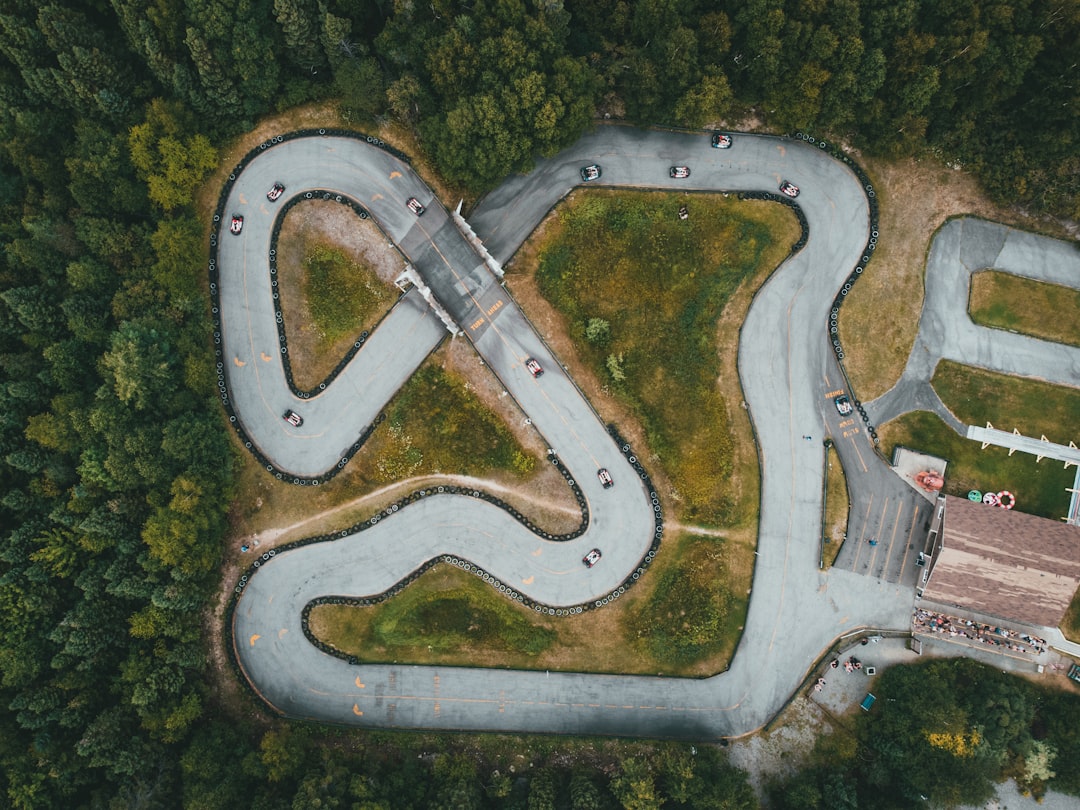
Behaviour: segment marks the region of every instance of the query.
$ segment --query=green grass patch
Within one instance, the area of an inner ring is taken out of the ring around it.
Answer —
[[[824,561],[826,568],[831,567],[841,549],[848,520],[849,500],[845,476],[835,446],[830,444],[826,452],[826,491],[824,521]]]
[[[931,383],[946,406],[959,418],[967,424],[982,426],[989,422],[999,429],[1011,430],[1015,428],[1025,435],[1037,438],[1045,434],[1051,441],[1066,444],[1073,439],[1080,407],[1080,388],[1054,385],[1034,380],[990,372],[943,359],[938,365]]]
[[[1076,643],[1080,643],[1080,589],[1078,589],[1073,598],[1060,626],[1061,631],[1068,640]]]
[[[304,276],[302,288],[308,304],[309,317],[321,344],[316,349],[328,349],[339,339],[352,336],[366,328],[370,329],[393,301],[393,294],[366,267],[339,248],[329,244],[319,242],[311,246],[303,260]]]
[[[1037,464],[1033,456],[1017,452],[1011,458],[1006,449],[991,446],[982,451],[980,443],[959,436],[935,414],[921,411],[907,414],[878,428],[883,450],[890,455],[898,444],[945,458],[949,462],[946,474],[945,492],[964,498],[969,490],[993,491],[1008,490],[1016,496],[1019,511],[1059,520],[1067,511],[1069,495],[1063,490],[1073,484],[1075,469],[1066,470],[1061,463],[1046,459]]]
[[[1030,279],[999,271],[988,270],[972,274],[969,301],[969,312],[974,322],[991,327],[1015,331],[1051,341],[1080,346],[1080,290]]]
[[[667,539],[648,576],[610,606],[569,617],[540,616],[533,610],[500,595],[474,575],[453,566],[439,565],[426,572],[392,600],[370,607],[320,605],[312,611],[309,624],[315,636],[366,663],[408,661],[412,663],[590,672],[706,676],[723,670],[733,654],[747,613],[747,597],[731,595],[721,583],[730,579],[728,567],[737,551],[727,539],[683,535]],[[665,644],[665,634],[674,640]]]
[[[433,655],[442,658],[465,652],[481,656],[492,653],[506,654],[517,662],[530,659],[551,646],[557,635],[554,630],[541,626],[525,611],[494,591],[458,569],[442,565],[438,577],[427,577],[423,585],[413,584],[396,597],[379,606],[364,608],[324,604],[312,610],[311,625],[317,635],[340,649],[368,660],[424,660]]]
[[[779,206],[752,207],[720,195],[701,196],[598,190],[577,195],[559,210],[550,238],[540,249],[536,277],[541,293],[564,315],[580,355],[640,419],[646,431],[648,444],[677,488],[679,517],[706,525],[731,525],[742,519],[730,483],[733,470],[733,444],[727,405],[716,384],[721,369],[716,323],[738,285],[765,266],[774,267],[787,256],[791,242],[776,239],[773,233],[790,233],[790,212]],[[690,218],[681,221],[676,214],[681,204],[689,205]],[[724,336],[734,345],[737,335]]]
[[[534,471],[537,459],[523,451],[503,421],[490,411],[467,389],[464,380],[434,364],[426,364],[400,390],[390,406],[383,439],[371,452],[378,452],[376,464],[378,482],[390,482],[421,474],[441,474],[481,475],[498,470],[511,471],[521,477]]]
[[[649,598],[638,604],[626,617],[626,635],[633,640],[636,647],[657,661],[667,661],[680,666],[691,665],[719,653],[728,641],[738,636],[737,627],[745,618],[727,584],[723,542],[714,538],[688,536],[683,538],[679,565],[668,569],[659,574]]]

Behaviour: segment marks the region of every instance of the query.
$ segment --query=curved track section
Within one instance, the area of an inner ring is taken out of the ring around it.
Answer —
[[[734,664],[726,674],[705,680],[351,664],[315,648],[304,635],[304,607],[326,597],[362,599],[385,592],[441,556],[476,566],[515,595],[556,610],[611,598],[641,569],[658,537],[658,518],[644,472],[626,457],[515,304],[430,193],[399,159],[355,139],[333,136],[282,140],[249,162],[226,193],[223,211],[246,216],[242,236],[218,236],[223,362],[236,415],[261,452],[295,475],[319,476],[336,463],[440,337],[429,312],[402,300],[326,390],[303,402],[304,430],[292,434],[280,415],[293,396],[282,373],[266,255],[273,214],[263,195],[275,180],[295,193],[306,188],[337,188],[363,205],[404,253],[541,432],[582,493],[590,520],[578,538],[561,541],[530,529],[506,511],[470,493],[429,493],[340,537],[297,546],[264,561],[237,588],[232,630],[238,663],[256,691],[276,709],[292,716],[377,727],[542,731],[711,738],[751,731],[775,713],[802,679],[806,667],[836,636],[858,624],[900,626],[907,621],[911,592],[840,572],[816,572],[823,447],[802,437],[822,434],[821,391],[832,347],[828,335],[830,307],[867,245],[870,212],[863,184],[846,166],[802,141],[741,135],[731,150],[711,150],[707,136],[603,127],[525,177],[513,177],[483,201],[470,221],[497,260],[509,257],[556,202],[580,181],[580,166],[602,163],[604,185],[775,193],[781,178],[798,184],[810,239],[759,291],[741,333],[739,366],[762,458],[762,501],[758,563],[748,621]],[[580,558],[591,547],[603,548],[603,562],[587,570]],[[669,180],[669,165],[692,164],[691,180]],[[598,467],[610,468],[617,485],[605,491],[595,477]],[[537,357],[547,372],[534,380],[522,362]],[[416,219],[404,205],[414,195],[429,209]]]

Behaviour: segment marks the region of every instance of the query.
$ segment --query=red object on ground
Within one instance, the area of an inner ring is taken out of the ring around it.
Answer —
[[[916,483],[925,490],[929,492],[941,490],[944,482],[942,476],[935,471],[921,471],[915,477]]]

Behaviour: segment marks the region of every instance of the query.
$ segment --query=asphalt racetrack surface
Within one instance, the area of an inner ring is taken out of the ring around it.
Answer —
[[[797,184],[809,240],[760,287],[740,334],[739,373],[758,441],[763,481],[757,559],[746,627],[730,670],[707,680],[351,663],[316,649],[305,636],[301,615],[310,601],[327,596],[362,598],[384,592],[432,560],[443,557],[484,570],[499,589],[555,610],[592,608],[644,570],[659,533],[649,481],[621,448],[491,271],[407,163],[362,139],[327,135],[282,140],[246,163],[229,188],[217,241],[222,355],[234,417],[253,449],[286,477],[313,478],[331,471],[447,331],[415,290],[402,297],[343,370],[313,397],[297,397],[283,372],[269,253],[274,222],[285,200],[318,188],[351,198],[366,210],[401,251],[547,441],[583,503],[583,532],[569,539],[545,536],[491,502],[466,494],[433,491],[389,515],[375,515],[364,530],[278,552],[238,582],[232,629],[236,660],[257,694],[286,715],[357,726],[651,736],[711,739],[751,733],[775,715],[834,639],[859,628],[906,629],[914,596],[911,585],[886,577],[818,568],[825,423],[840,376],[828,330],[834,299],[863,254],[871,227],[867,190],[848,166],[802,140],[737,134],[730,150],[711,149],[708,133],[678,133],[603,126],[525,176],[512,177],[482,200],[469,222],[497,261],[510,258],[554,204],[581,182],[580,167],[597,162],[604,170],[597,186],[776,193],[782,179]],[[286,185],[286,198],[270,204],[264,196],[275,181]],[[600,564],[586,569],[581,558],[593,547],[604,552]],[[596,476],[598,468],[609,468],[616,485],[605,490]],[[287,408],[302,414],[304,425],[294,428],[281,417]],[[241,235],[227,233],[231,213],[245,217]],[[689,179],[668,178],[673,164],[692,167]],[[546,371],[535,379],[523,365],[532,356]],[[411,196],[428,208],[419,218],[405,206]],[[882,464],[864,438],[869,463]]]

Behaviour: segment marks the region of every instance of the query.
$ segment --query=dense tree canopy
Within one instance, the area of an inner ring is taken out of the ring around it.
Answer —
[[[803,771],[774,787],[773,799],[780,810],[872,806],[886,810],[908,808],[928,802],[933,806],[980,805],[993,794],[994,782],[1009,777],[1037,796],[1050,787],[1077,794],[1076,769],[1070,765],[1078,754],[1080,704],[1075,695],[1044,688],[965,658],[890,668],[873,688],[878,699],[871,711],[860,717],[850,745],[828,741]],[[848,730],[833,736],[847,737]]]
[[[361,4],[344,0],[7,0],[0,9],[0,613],[0,802],[16,808],[133,806],[384,807],[753,807],[745,781],[710,748],[694,757],[681,749],[600,771],[551,767],[519,778],[448,752],[423,760],[365,745],[314,746],[308,732],[285,726],[266,732],[218,721],[218,698],[206,681],[201,618],[216,582],[233,461],[215,388],[203,259],[207,224],[194,211],[194,192],[219,162],[217,147],[265,114],[308,101],[335,99],[349,117],[388,116],[413,130],[436,167],[450,180],[480,192],[576,139],[599,113],[636,122],[698,127],[752,110],[775,132],[806,127],[881,153],[931,152],[975,170],[995,199],[1067,216],[1080,217],[1080,84],[1076,59],[1080,3],[1031,0],[473,0],[382,0]],[[925,789],[947,801],[949,786],[902,775],[963,756],[949,772],[977,789],[980,769],[1003,758],[1041,774],[1053,769],[1048,738],[1060,757],[1077,757],[1076,729],[1004,683],[990,682],[979,700],[932,706],[933,727],[882,710],[881,726],[922,741],[921,747],[878,748],[877,764],[863,776],[906,797]],[[803,795],[852,796],[856,784],[843,771],[825,770],[792,787]],[[1052,783],[1080,793],[1074,768]]]

